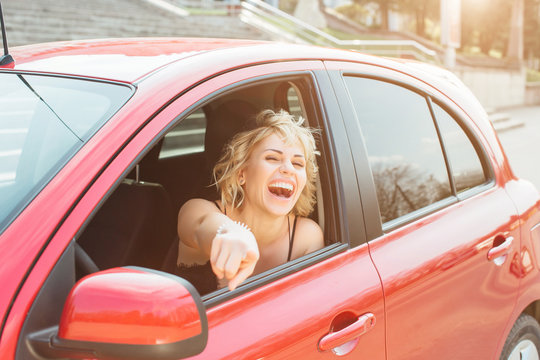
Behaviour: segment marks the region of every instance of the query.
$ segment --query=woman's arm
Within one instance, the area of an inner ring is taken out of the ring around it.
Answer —
[[[259,252],[257,243],[251,231],[241,224],[235,222],[221,212],[212,202],[201,199],[192,199],[182,206],[178,216],[178,233],[180,241],[187,246],[197,249],[208,256],[214,272],[219,279],[226,278],[229,282],[229,288],[232,290],[252,273],[259,258]]]
[[[181,242],[190,247],[199,250],[209,257],[210,255],[212,242],[219,227],[230,219],[219,210],[214,203],[203,199],[191,199],[184,204],[180,210],[178,216],[178,225],[177,229],[179,238]]]

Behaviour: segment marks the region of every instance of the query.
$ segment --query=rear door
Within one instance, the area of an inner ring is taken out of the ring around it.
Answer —
[[[417,80],[391,70],[361,65],[328,62],[333,84],[343,109],[351,110],[346,114],[348,134],[356,134],[352,146],[367,222],[370,253],[382,279],[386,305],[388,359],[485,359],[499,357],[494,353],[501,339],[515,300],[519,282],[519,222],[515,209],[501,183],[496,182],[497,168],[491,163],[489,149],[461,110],[437,92]]]

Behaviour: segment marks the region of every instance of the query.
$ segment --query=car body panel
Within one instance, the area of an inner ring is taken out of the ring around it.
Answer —
[[[202,359],[250,359],[254,358],[285,359],[300,356],[305,359],[323,359],[336,357],[331,351],[320,352],[317,347],[318,340],[331,331],[332,322],[340,314],[351,313],[358,317],[366,313],[372,313],[377,320],[373,329],[361,336],[353,351],[348,355],[358,358],[385,359],[384,344],[384,309],[382,292],[378,276],[372,265],[366,245],[334,257],[302,271],[281,279],[271,284],[236,298],[233,302],[213,307],[208,311],[209,331],[208,347],[196,359]]]
[[[515,205],[520,218],[520,227],[521,239],[519,251],[516,261],[519,265],[520,289],[513,312],[505,329],[504,334],[509,333],[514,323],[523,311],[528,308],[532,311],[538,308],[538,294],[540,294],[540,210],[540,203],[538,199],[538,190],[529,182],[520,178],[519,180],[510,181],[506,184],[505,189],[512,199]],[[496,354],[501,353],[504,337],[498,342],[501,344],[496,350]]]
[[[370,242],[370,250],[375,264],[381,275],[385,292],[388,331],[387,335],[388,359],[415,359],[421,356],[435,356],[442,359],[478,357],[491,352],[496,348],[516,301],[519,279],[519,221],[512,203],[504,190],[495,189],[453,205]],[[498,236],[514,237],[514,246],[501,266],[487,260],[487,253],[493,246]],[[418,337],[424,339],[422,347],[412,340]],[[456,221],[464,225],[448,231]],[[494,202],[505,204],[494,208],[489,205]],[[465,208],[469,214],[465,220],[462,213]],[[410,251],[411,246],[417,250]]]

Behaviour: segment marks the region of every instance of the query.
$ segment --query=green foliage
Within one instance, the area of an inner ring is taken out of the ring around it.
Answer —
[[[348,4],[336,8],[335,10],[347,17],[347,18],[356,22],[362,25],[366,26],[365,20],[369,13],[364,6],[356,2]]]
[[[381,38],[379,37],[370,35],[369,33],[364,34],[352,33],[348,33],[338,30],[331,28],[326,28],[322,30],[338,39],[343,40],[376,40]]]
[[[420,36],[429,37],[426,33],[427,25],[434,20],[439,20],[440,16],[440,0],[404,0],[399,2],[399,8],[401,11],[412,15],[415,20],[415,33]]]
[[[538,58],[540,57],[540,0],[525,0],[524,23],[524,43],[525,55],[526,57],[531,56]]]
[[[397,10],[399,2],[398,0],[352,0],[356,3],[363,5],[370,3],[376,3],[378,6],[381,19],[381,28],[387,31],[389,22],[388,12],[391,10]]]
[[[540,71],[538,71],[531,69],[527,69],[527,82],[540,82]]]
[[[296,6],[297,6],[298,0],[280,0],[279,3],[279,9],[287,13],[292,14],[294,13]]]
[[[514,0],[486,0],[482,1],[462,1],[462,48],[466,51],[470,51],[478,47],[482,53],[487,55],[500,54],[506,54],[511,27],[512,7]],[[525,56],[531,55],[536,57],[540,57],[540,0],[524,0],[524,42]]]
[[[197,15],[218,16],[223,16],[227,15],[227,11],[226,9],[214,8],[186,8],[187,11],[192,15]]]
[[[509,34],[513,0],[491,0],[489,1],[466,1],[462,2],[462,43],[463,47],[478,47],[483,54],[489,55],[491,50],[497,50],[504,53]]]
[[[507,52],[512,16],[512,8],[516,0],[461,0],[461,52],[469,54],[482,54],[486,56],[501,58],[505,57]],[[388,29],[388,14],[390,10],[410,15],[411,19],[409,31],[413,31],[418,35],[435,41],[439,35],[440,13],[440,0],[353,0],[353,4],[342,6],[336,10],[353,20],[365,26],[365,19],[371,14],[367,9],[369,4],[377,4],[380,17],[380,23],[377,27]],[[540,58],[540,0],[524,0],[524,58]]]
[[[365,25],[363,20],[368,13],[365,6],[368,4],[377,4],[378,10],[380,17],[380,27],[387,30],[389,21],[388,12],[393,11],[409,14],[414,21],[414,26],[412,30],[421,36],[426,36],[426,27],[428,23],[438,21],[439,15],[439,0],[355,0],[353,4],[339,8],[339,11],[351,19]]]

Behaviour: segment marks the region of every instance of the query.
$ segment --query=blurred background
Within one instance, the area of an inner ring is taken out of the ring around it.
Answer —
[[[230,0],[1,0],[10,47],[43,42],[92,38],[166,36],[243,38],[303,43],[356,50],[377,55],[419,60],[449,69],[467,85],[485,107],[518,174],[532,180],[540,187],[540,172],[533,164],[538,163],[540,146],[540,50],[540,0]]]

